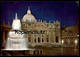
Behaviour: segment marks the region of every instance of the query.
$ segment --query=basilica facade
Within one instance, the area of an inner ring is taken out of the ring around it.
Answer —
[[[49,23],[45,22],[47,21],[41,20],[39,19],[38,21],[32,14],[30,9],[28,9],[27,12],[28,13],[24,15],[21,21],[21,27],[23,31],[35,31],[33,30],[38,31],[43,31],[46,33],[42,34],[43,33],[36,34],[38,33],[34,34],[25,34],[25,36],[28,41],[28,43],[33,44],[40,44],[49,43],[53,43],[60,44],[61,43],[61,39],[60,36],[61,38],[60,29],[60,22],[58,20],[53,22],[52,24],[49,20]]]
[[[59,21],[57,20],[52,23],[49,21],[50,22],[43,21],[45,20],[36,19],[32,14],[30,9],[28,8],[27,12],[23,17],[20,22],[21,22],[21,30],[25,32],[27,31],[33,31],[31,32],[35,31],[40,32],[40,31],[44,31],[44,33],[26,33],[28,34],[25,33],[25,37],[27,42],[29,43],[27,44],[35,44],[39,45],[39,44],[43,45],[43,44],[47,43],[47,47],[48,46],[51,44],[48,45],[48,43],[54,44],[51,46],[55,45],[54,46],[57,44],[60,44],[62,46],[68,45],[72,46],[70,45],[74,46],[77,45],[75,46],[80,46],[78,45],[79,43],[79,22],[78,20],[77,24],[69,27],[63,27],[65,26],[61,27],[59,26],[61,25]],[[5,20],[3,20],[3,24],[1,24],[1,44],[2,44],[1,48],[4,48],[6,43],[9,31],[12,29],[11,25],[9,23],[11,22],[8,21],[8,24],[5,24]]]

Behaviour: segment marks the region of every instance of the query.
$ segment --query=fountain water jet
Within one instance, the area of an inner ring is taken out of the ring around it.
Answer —
[[[24,34],[19,34],[15,33],[15,30],[23,31],[21,29],[21,25],[20,21],[17,17],[17,12],[15,18],[13,21],[12,26],[12,30],[9,32],[6,45],[5,50],[29,50],[28,47],[27,41]]]

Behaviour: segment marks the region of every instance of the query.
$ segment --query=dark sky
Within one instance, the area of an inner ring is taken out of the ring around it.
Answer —
[[[4,19],[7,25],[7,23],[9,19],[11,25],[12,23],[12,21],[15,17],[15,13],[19,14],[18,15],[19,20],[20,19],[24,18],[23,17],[27,12],[28,6],[30,6],[31,11],[33,15],[34,15],[37,20],[39,19],[42,20],[46,20],[47,22],[51,21],[52,23],[57,20],[59,20],[61,24],[61,26],[67,25],[65,26],[71,26],[76,24],[78,19],[79,19],[79,15],[78,10],[79,9],[78,4],[74,1],[23,1],[19,2],[21,1],[15,1],[11,2],[7,1],[9,2],[1,2],[1,23],[2,23]]]

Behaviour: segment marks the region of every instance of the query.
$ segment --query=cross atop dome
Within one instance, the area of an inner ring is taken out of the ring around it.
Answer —
[[[30,7],[28,6],[27,14],[31,14]]]
[[[30,10],[30,6],[28,6],[28,10]]]

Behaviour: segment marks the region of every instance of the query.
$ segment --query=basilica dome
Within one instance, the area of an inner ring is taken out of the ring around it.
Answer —
[[[24,15],[22,21],[23,22],[36,22],[37,21],[33,15],[31,13],[30,9],[28,9],[27,14]]]

